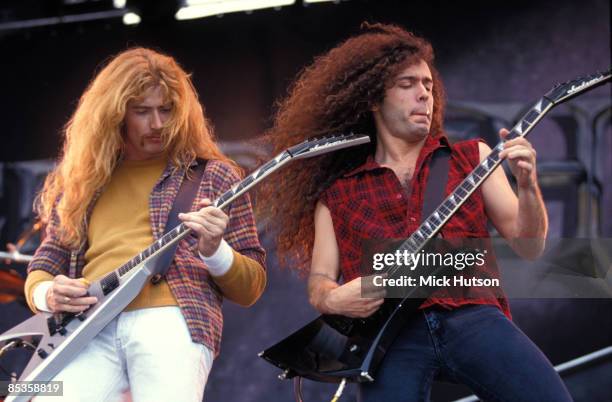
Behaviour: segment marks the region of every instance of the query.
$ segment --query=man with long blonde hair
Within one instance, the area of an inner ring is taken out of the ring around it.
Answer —
[[[148,283],[127,308],[98,334],[90,344],[53,379],[64,383],[64,401],[119,401],[129,387],[134,402],[178,400],[200,402],[214,357],[219,353],[222,324],[221,304],[224,296],[246,307],[253,304],[263,292],[266,280],[264,264],[265,254],[258,239],[249,198],[245,196],[235,201],[226,213],[212,206],[212,201],[239,180],[239,169],[218,149],[190,78],[173,58],[148,49],[136,48],[119,53],[98,73],[82,96],[75,112],[66,126],[63,153],[57,166],[47,179],[37,204],[40,217],[48,223],[46,236],[29,267],[25,288],[28,303],[33,311],[81,312],[98,301],[87,294],[88,284],[120,266],[162,236],[174,201],[183,180],[190,168],[204,162],[205,166],[192,212],[179,214],[179,218],[193,233],[180,243],[167,275],[156,284]]]

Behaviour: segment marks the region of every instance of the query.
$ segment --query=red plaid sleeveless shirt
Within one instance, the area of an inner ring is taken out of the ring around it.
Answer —
[[[451,145],[443,134],[435,137],[429,136],[419,154],[411,184],[411,192],[408,197],[396,175],[390,168],[381,167],[371,154],[364,164],[338,178],[331,186],[322,193],[320,200],[330,210],[340,255],[340,267],[343,278],[347,282],[359,276],[363,255],[362,241],[366,240],[379,239],[395,239],[406,238],[417,229],[422,219],[421,213],[431,157],[434,151],[440,147],[450,147],[449,175],[445,191],[446,195],[450,194],[475,167],[480,162],[478,140],[467,140]],[[444,238],[488,238],[487,221],[482,194],[479,188],[468,198],[464,204],[442,229],[441,233]],[[511,317],[507,300],[501,291],[494,292],[489,288],[470,288],[470,298],[462,297],[460,293],[453,294],[453,288],[447,288],[435,292],[421,307],[439,306],[450,309],[469,304],[485,304],[494,305],[501,309],[507,317]],[[491,270],[490,277],[498,277],[493,252],[488,252],[485,269]]]

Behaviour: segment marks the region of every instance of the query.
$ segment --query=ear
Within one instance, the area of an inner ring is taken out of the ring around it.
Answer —
[[[376,104],[372,106],[370,110],[373,112],[378,112],[379,110],[379,106],[380,105]]]

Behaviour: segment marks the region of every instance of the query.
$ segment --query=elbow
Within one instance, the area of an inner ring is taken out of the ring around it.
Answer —
[[[309,279],[308,288],[308,299],[309,303],[314,309],[320,313],[325,314],[323,306],[323,300],[325,296],[324,291],[313,281]]]
[[[251,297],[247,295],[247,298],[243,299],[238,299],[232,300],[241,307],[248,308],[252,306],[256,303],[259,298],[260,297],[255,297],[251,298]]]
[[[321,313],[323,313],[322,309],[321,308],[321,301],[322,297],[321,293],[309,284],[308,289],[308,300],[310,305],[317,311]]]
[[[267,280],[266,273],[262,268],[261,272],[261,276],[260,274],[255,282],[254,282],[252,287],[248,293],[247,296],[242,303],[237,303],[244,307],[250,307],[256,303],[261,297],[266,289]]]
[[[534,261],[538,259],[542,254],[543,252],[539,251],[541,252],[533,252],[523,253],[519,255],[524,259],[528,261]]]
[[[308,281],[308,296],[309,302],[315,310],[322,314],[331,314],[329,306],[329,299],[333,290],[339,287],[339,285],[329,274],[317,272],[311,272]]]
[[[329,290],[325,290],[323,291],[319,290],[315,291],[309,292],[309,302],[316,311],[322,314],[332,314],[332,310],[328,307],[327,300],[329,296]]]
[[[264,292],[267,282],[267,277],[265,271],[262,267],[261,272],[253,282],[251,288],[240,298],[238,298],[234,301],[241,306],[247,308],[252,306],[260,299]]]
[[[530,239],[521,238],[514,241],[512,245],[513,250],[522,258],[529,261],[534,261],[541,257],[544,252],[545,248],[546,240],[545,238],[528,238]]]

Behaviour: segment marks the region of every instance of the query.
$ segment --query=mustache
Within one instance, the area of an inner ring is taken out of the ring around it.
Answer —
[[[165,142],[166,139],[164,133],[160,132],[156,133],[153,133],[144,135],[140,137],[140,143],[141,147],[144,147],[146,138],[147,139],[151,139],[152,138],[159,139],[163,142]]]

